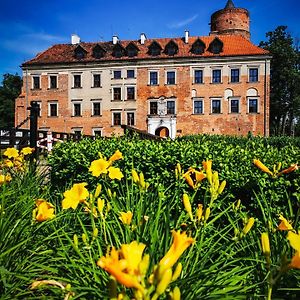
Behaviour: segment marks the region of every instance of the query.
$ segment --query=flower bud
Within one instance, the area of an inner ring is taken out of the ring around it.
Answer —
[[[205,211],[205,218],[204,216],[205,221],[207,221],[210,215],[210,211],[211,212],[209,207],[207,207]]]
[[[270,246],[269,237],[267,232],[265,232],[261,234],[261,241],[262,247],[262,251],[264,255],[269,256],[270,254]]]
[[[245,235],[249,232],[253,225],[255,221],[256,220],[252,217],[250,218],[249,219],[247,223],[243,229],[243,234]]]
[[[180,263],[178,263],[175,269],[172,277],[172,281],[174,281],[178,279],[181,273],[182,269],[182,264]]]
[[[172,279],[172,269],[170,268],[166,270],[165,271],[163,274],[161,279],[158,284],[156,289],[156,293],[158,296],[164,293],[165,291]]]

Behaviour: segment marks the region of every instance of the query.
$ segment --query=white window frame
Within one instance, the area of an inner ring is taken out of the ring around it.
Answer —
[[[159,84],[159,70],[155,69],[150,69],[152,70],[148,70],[148,85],[151,86],[158,86]],[[156,73],[157,75],[157,83],[155,84],[151,84],[151,80],[150,75],[152,73]]]
[[[165,85],[176,85],[177,83],[177,74],[176,69],[168,69],[166,70],[165,71]],[[173,84],[167,83],[167,74],[170,72],[174,72],[175,74],[175,83]]]
[[[158,116],[158,100],[156,99],[150,99],[148,103],[148,114],[152,116]],[[155,114],[151,114],[150,108],[151,110],[151,104],[152,102],[157,103],[157,113]]]
[[[80,131],[80,135],[81,133],[82,135],[83,129],[82,127],[72,127],[71,129],[73,134],[75,134],[76,131]]]
[[[95,132],[97,131],[101,132],[100,136],[103,137],[103,128],[101,127],[93,127],[92,130],[92,134],[95,138],[96,136]]]
[[[58,88],[58,75],[57,73],[53,74],[54,73],[49,73],[48,76],[48,89],[53,89],[51,90],[56,89]],[[56,87],[54,88],[51,87],[51,77],[56,77]]]
[[[111,117],[111,121],[112,127],[118,127],[122,125],[122,110],[113,110],[112,113]],[[116,113],[120,113],[120,125],[114,125],[114,114]]]
[[[95,71],[91,72],[91,87],[94,88],[102,88],[102,74],[101,74],[102,72],[101,71],[93,72]],[[95,86],[94,83],[94,77],[95,75],[99,75],[100,77],[100,86]]]
[[[260,72],[260,67],[257,65],[248,65],[247,67],[248,83],[257,83],[259,82]],[[257,81],[250,81],[250,69],[257,69]]]
[[[204,113],[204,99],[200,97],[195,97],[191,100],[193,100],[193,114],[196,115],[203,115]],[[195,113],[195,102],[197,101],[201,101],[202,103],[202,112],[200,113]]]
[[[213,114],[222,114],[222,99],[217,97],[214,97],[210,99],[210,113]],[[212,106],[213,101],[214,101],[216,100],[220,101],[220,112],[218,113],[214,113],[213,110],[213,104]]]
[[[229,97],[228,100],[228,113],[231,114],[238,114],[242,111],[241,110],[240,104],[241,102],[239,97]],[[232,108],[231,103],[232,100],[237,100],[238,102],[238,112],[232,112]]]
[[[126,113],[126,124],[130,126],[136,126],[136,111],[132,110],[127,110]],[[134,124],[129,125],[128,122],[128,113],[133,113],[134,117]]]
[[[111,79],[115,80],[119,80],[123,79],[123,74],[122,69],[113,69],[112,68]],[[120,78],[115,78],[114,75],[116,73],[113,73],[118,71],[122,73],[121,74]]]
[[[135,101],[136,99],[136,86],[134,85],[127,85],[125,86],[126,94],[126,99],[124,100]],[[134,98],[132,99],[128,99],[128,91],[127,89],[130,88],[134,88]]]
[[[166,108],[166,114],[169,115],[167,111],[168,109],[167,103],[170,102],[174,102],[174,114],[170,114],[172,115],[176,115],[177,111],[177,109],[176,100],[174,99],[165,99],[166,103],[165,102]]]
[[[48,117],[58,117],[59,115],[59,104],[57,100],[51,100],[53,101],[49,101],[48,104]],[[51,104],[56,104],[56,106],[57,108],[56,107],[57,115],[55,116],[51,116]]]
[[[193,84],[204,84],[204,68],[193,68],[192,79],[193,77]],[[198,83],[195,82],[195,72],[197,71],[202,71],[202,82]]]
[[[126,71],[126,79],[135,79],[136,77],[136,69],[132,68],[128,68]],[[134,72],[134,76],[132,77],[128,77],[128,71],[133,71]]]
[[[92,116],[93,116],[97,117],[102,116],[102,100],[100,99],[91,99],[91,108]],[[94,105],[95,103],[99,103],[100,105],[100,115],[95,115],[94,109]]]
[[[72,104],[72,117],[78,117],[82,117],[82,110],[83,112],[82,107],[82,100],[71,100]],[[77,115],[75,116],[75,104],[80,104],[80,115]]]
[[[33,90],[37,90],[41,89],[41,75],[39,74],[33,74],[31,75],[32,79],[32,88]],[[39,87],[37,88],[34,87],[34,77],[40,78],[39,79]]]
[[[232,84],[239,83],[241,82],[241,68],[239,67],[233,66],[232,65],[229,69],[230,74],[229,75],[230,80],[229,83],[234,83]],[[232,73],[231,75],[232,70],[236,70],[235,69],[239,70],[239,81],[237,81],[233,82],[232,79],[232,75],[231,77]]]
[[[260,113],[260,108],[259,110],[260,104],[259,97],[255,96],[248,96],[247,99],[247,113],[250,114],[256,114]],[[249,112],[249,101],[252,100],[257,100],[257,112]]]
[[[222,84],[223,82],[223,68],[221,67],[215,67],[211,69],[211,84]],[[221,74],[220,77],[220,82],[213,82],[213,72],[217,70],[220,70]]]
[[[123,86],[121,85],[115,85],[111,87],[111,95],[112,93],[111,100],[114,101],[123,101],[123,94],[124,94],[123,90]],[[121,94],[120,99],[114,99],[114,88],[120,88],[121,92]]]
[[[72,73],[72,87],[73,89],[77,89],[78,88],[78,89],[82,88],[82,83],[83,85],[82,78],[82,73],[78,73],[74,72],[76,73]],[[76,75],[80,76],[80,86],[78,87],[75,87],[75,76],[78,76]]]

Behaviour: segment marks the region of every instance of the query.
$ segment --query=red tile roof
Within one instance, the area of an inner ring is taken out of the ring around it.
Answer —
[[[148,48],[154,40],[164,49],[168,42],[172,40],[178,45],[178,52],[173,57],[177,58],[190,57],[218,57],[264,55],[269,53],[269,52],[252,44],[250,41],[243,37],[238,35],[220,35],[216,36],[190,37],[187,45],[182,38],[169,38],[147,39],[142,46],[139,41],[120,41],[119,44],[125,48],[129,43],[133,43],[139,49],[137,57],[131,57],[125,56],[117,58],[112,55],[113,46],[112,42],[99,42],[89,43],[81,42],[80,46],[87,51],[85,58],[79,59],[75,58],[74,51],[78,45],[66,44],[58,44],[54,45],[27,62],[23,63],[23,67],[32,65],[66,63],[86,62],[109,61],[113,61],[149,59],[157,59],[170,58],[170,56],[161,51],[160,56],[151,56],[148,52]],[[206,47],[204,53],[200,55],[191,53],[191,46],[197,39],[201,39],[205,43]],[[218,54],[211,53],[208,49],[210,44],[216,37],[223,42],[223,51]],[[93,55],[93,49],[98,43],[106,52],[104,57],[96,59]]]

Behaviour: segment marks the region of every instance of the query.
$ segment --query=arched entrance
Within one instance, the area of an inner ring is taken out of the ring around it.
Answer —
[[[169,137],[169,129],[166,127],[160,127],[155,130],[155,135],[162,137]]]

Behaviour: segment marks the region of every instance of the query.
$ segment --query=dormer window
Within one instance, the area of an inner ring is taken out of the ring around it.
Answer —
[[[80,45],[76,47],[74,53],[75,51],[75,58],[77,59],[81,59],[85,58],[87,52],[86,52]]]
[[[223,50],[223,43],[220,39],[216,38],[210,43],[209,47],[209,51],[214,54],[218,54],[222,52]]]
[[[152,56],[157,56],[161,54],[161,50],[162,50],[161,46],[155,41],[153,41],[149,47],[148,49],[148,53]]]
[[[119,58],[125,55],[125,49],[119,44],[115,44],[117,45],[114,45],[113,49],[113,53],[112,53],[114,57]]]
[[[106,51],[99,45],[97,44],[93,49],[93,57],[97,59],[99,59],[103,57],[104,56]]]
[[[193,43],[193,44],[191,48],[191,51],[193,54],[200,55],[204,53],[206,46],[204,42],[202,40],[198,39]]]
[[[173,56],[178,53],[178,48],[177,44],[173,41],[171,40],[165,47],[165,52],[164,50],[165,54],[166,54],[170,56]]]
[[[131,43],[129,43],[126,48],[126,50],[128,57],[133,57],[137,56],[139,50],[137,46],[135,44]]]

